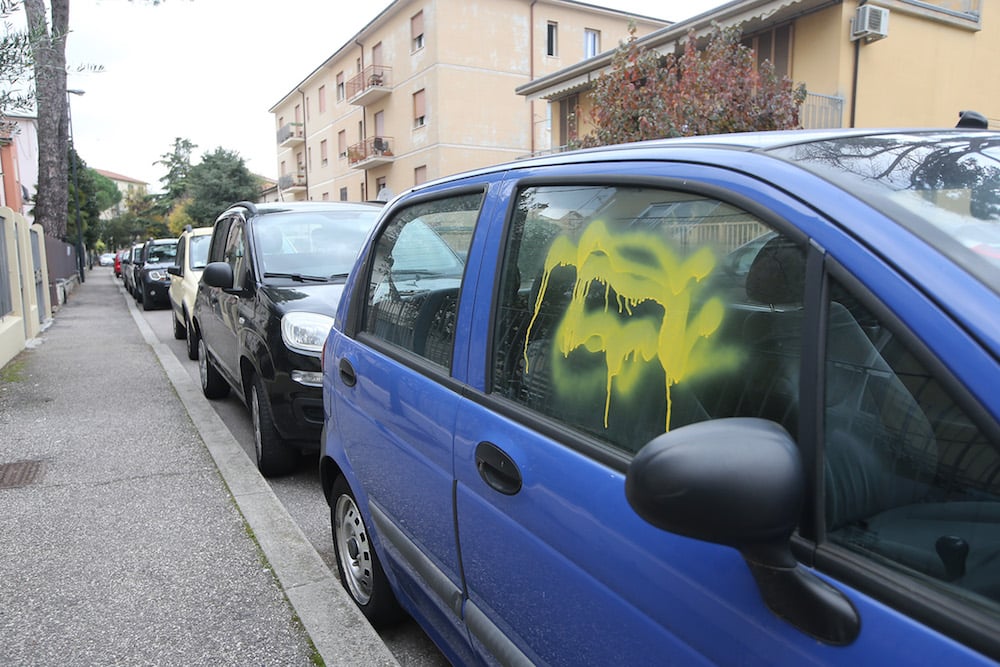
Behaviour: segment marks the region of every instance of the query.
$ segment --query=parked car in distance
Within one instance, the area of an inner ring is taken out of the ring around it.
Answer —
[[[126,251],[123,261],[123,281],[126,289],[134,298],[136,294],[136,278],[138,269],[141,264],[142,252],[144,243],[136,243],[131,246],[130,250]]]
[[[186,339],[188,359],[197,360],[197,337],[186,335],[190,328],[191,316],[198,284],[207,261],[209,245],[211,240],[212,227],[187,228],[178,238],[175,264],[166,270],[170,275],[169,299],[173,314],[173,332],[175,339]]]
[[[114,273],[117,278],[121,278],[122,274],[122,261],[127,251],[125,250],[120,250],[114,254]]]
[[[170,266],[174,265],[177,245],[177,238],[163,238],[159,239],[149,239],[143,246],[141,260],[135,275],[135,298],[142,306],[144,310],[151,310],[157,306],[169,305],[169,298],[170,276],[166,271]]]
[[[395,621],[403,606],[456,664],[929,664],[993,665],[1000,656],[1000,249],[1000,131],[957,130],[807,131],[698,137],[613,146],[520,161],[420,185],[390,202],[354,266],[323,353],[325,430],[320,463],[341,580],[361,610],[377,625]]]
[[[113,266],[115,258],[115,253],[102,253],[99,257],[99,266]]]
[[[253,422],[257,465],[264,476],[287,473],[299,463],[301,451],[317,452],[323,423],[320,350],[332,323],[347,275],[382,206],[341,202],[310,202],[255,204],[243,202],[221,214],[214,226],[207,264],[199,284],[187,337],[196,336],[202,390],[207,398],[218,398],[234,389],[247,405]]]

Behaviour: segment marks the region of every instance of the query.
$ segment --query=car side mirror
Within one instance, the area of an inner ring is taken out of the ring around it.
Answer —
[[[800,517],[806,480],[797,446],[785,430],[774,422],[753,418],[729,418],[696,423],[658,436],[641,449],[628,468],[625,486],[626,498],[638,515],[656,527],[675,534],[736,548],[745,560],[770,611],[808,635],[832,645],[845,645],[854,641],[860,630],[859,615],[845,595],[798,564],[791,551],[791,536]]]
[[[166,269],[168,274],[179,277],[183,277],[182,271],[182,267],[176,266],[170,266]]]
[[[222,262],[212,262],[207,264],[202,275],[202,280],[206,285],[227,290],[232,290],[234,283],[234,275],[231,267],[228,263]]]

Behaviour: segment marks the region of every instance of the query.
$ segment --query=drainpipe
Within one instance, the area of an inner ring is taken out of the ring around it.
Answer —
[[[854,40],[854,58],[852,78],[851,100],[851,104],[849,120],[849,127],[854,129],[856,120],[857,100],[859,73],[859,66],[861,39]],[[856,9],[866,4],[868,0],[861,0],[857,4]]]
[[[300,88],[297,88],[301,98],[303,111],[302,120],[304,144],[303,169],[307,190],[306,199],[309,200],[309,146],[307,126],[308,109],[304,91]]]
[[[362,142],[367,142],[367,111],[366,107],[362,105]],[[355,44],[359,46],[361,57],[361,71],[357,74],[363,77],[365,68],[364,53],[364,44],[357,40],[354,40]],[[366,168],[363,175],[364,196],[363,201],[370,199],[369,195],[368,176],[368,169]]]
[[[534,48],[534,10],[537,0],[532,0],[529,7],[529,82],[534,80],[534,57],[535,53]],[[534,131],[534,116],[535,100],[529,100],[529,121],[530,143],[530,155],[534,155],[536,149],[536,145]]]

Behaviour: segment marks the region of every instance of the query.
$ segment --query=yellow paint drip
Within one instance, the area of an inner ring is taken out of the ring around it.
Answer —
[[[647,232],[611,233],[603,221],[595,221],[588,226],[575,246],[566,235],[556,238],[548,253],[524,348],[525,369],[528,370],[528,345],[554,270],[560,267],[575,267],[576,275],[571,300],[555,332],[555,350],[564,360],[576,349],[604,354],[606,364],[604,426],[608,426],[612,392],[626,398],[638,385],[643,371],[655,358],[665,373],[666,419],[665,428],[669,430],[671,411],[670,387],[708,367],[710,351],[695,349],[698,342],[711,336],[722,323],[724,307],[720,299],[713,297],[703,303],[699,312],[691,314],[692,298],[715,265],[715,257],[709,248],[703,247],[685,259],[680,258],[660,236]],[[552,380],[561,391],[572,391],[573,374],[558,369],[558,356],[554,355],[556,362]],[[589,292],[596,284],[604,287],[604,310],[587,309]],[[658,304],[662,313],[659,322],[649,317],[630,317],[639,306],[648,303]],[[611,289],[616,295],[611,303]]]

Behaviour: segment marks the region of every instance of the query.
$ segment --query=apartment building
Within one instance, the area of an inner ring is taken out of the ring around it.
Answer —
[[[779,73],[807,86],[808,94],[799,122],[806,128],[855,127],[927,127],[954,126],[961,110],[973,109],[987,116],[993,126],[1000,122],[1000,3],[984,0],[739,0],[646,35],[639,41],[666,54],[679,49],[692,29],[698,37],[707,35],[714,24],[741,27],[745,43],[756,51],[758,60],[769,59]],[[610,67],[612,52],[540,77],[518,87],[518,93],[533,101],[547,101],[552,109],[554,148],[589,132],[591,82]]]
[[[611,49],[627,37],[630,22],[641,36],[670,25],[665,21],[568,0],[396,0],[269,109],[275,118],[280,198],[287,200],[383,200],[416,184],[448,174],[515,159],[551,146],[548,102],[527,101],[514,91],[520,86]]]
[[[102,220],[109,220],[123,214],[126,209],[126,203],[130,197],[141,197],[147,195],[148,185],[146,182],[127,176],[106,170],[99,169],[95,169],[95,171],[113,182],[121,194],[121,199],[117,204],[102,212],[100,216]]]

